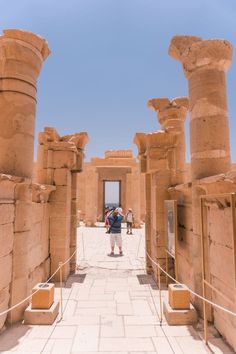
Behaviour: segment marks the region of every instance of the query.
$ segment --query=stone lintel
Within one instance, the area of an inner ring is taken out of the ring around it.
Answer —
[[[51,185],[45,185],[37,183],[32,183],[32,201],[38,203],[47,203],[49,200],[50,194],[51,192],[56,190],[56,187]]]
[[[105,159],[116,158],[123,158],[128,159],[126,158],[133,159],[133,155],[132,150],[108,150],[106,151],[105,152]]]
[[[233,50],[232,46],[227,40],[217,39],[203,40],[199,37],[185,36],[174,36],[171,42],[169,49],[169,55],[173,57],[173,58],[182,62],[184,71],[187,78],[190,76],[193,71],[200,69],[214,69],[224,71],[228,70],[230,66],[232,60],[232,56]]]

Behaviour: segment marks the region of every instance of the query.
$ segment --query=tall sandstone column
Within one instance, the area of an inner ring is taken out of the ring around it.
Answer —
[[[232,56],[232,47],[230,43],[224,40],[203,40],[199,37],[183,36],[175,36],[172,40],[169,49],[169,54],[182,63],[184,72],[189,84],[190,116],[190,132],[192,176],[192,180],[210,176],[226,172],[230,170],[230,156],[229,135],[225,73],[231,64]]]
[[[13,29],[3,30],[3,36],[0,36],[0,105],[1,109],[0,122],[0,171],[10,175],[26,177],[32,177],[33,165],[34,130],[35,126],[36,94],[37,92],[37,79],[41,69],[43,61],[47,58],[50,53],[47,43],[43,38],[32,33],[20,30]]]
[[[225,73],[231,64],[232,54],[232,47],[229,42],[222,40],[203,40],[199,37],[183,36],[175,36],[170,43],[169,54],[176,59],[182,62],[185,75],[188,80],[189,88],[190,114],[190,138],[191,158],[192,192],[192,227],[191,250],[191,259],[193,271],[193,283],[194,289],[197,293],[201,293],[202,289],[201,246],[201,236],[200,199],[201,195],[206,194],[205,190],[198,185],[198,180],[202,178],[226,172],[230,170],[230,154],[229,135]],[[200,310],[202,303],[198,299],[195,299],[195,304]]]

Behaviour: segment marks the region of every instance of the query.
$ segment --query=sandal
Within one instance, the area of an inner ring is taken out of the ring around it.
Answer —
[[[119,255],[122,256],[123,256],[123,251],[120,251]]]
[[[107,255],[110,256],[112,256],[110,257],[114,256],[114,252],[111,252]]]

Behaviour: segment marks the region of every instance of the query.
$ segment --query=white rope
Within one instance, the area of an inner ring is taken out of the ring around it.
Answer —
[[[33,294],[37,293],[40,289],[37,290],[32,294],[22,300],[18,303],[14,305],[8,309],[0,313],[0,317],[1,316],[7,313],[16,308],[31,298]],[[43,285],[48,283],[58,271],[60,268],[59,266],[56,270],[50,277],[46,282],[42,283]]]
[[[214,307],[215,307],[231,315],[236,316],[236,313],[227,309],[227,308],[221,306],[207,299],[195,292],[189,288],[188,288],[190,292],[191,293],[197,297],[201,299],[201,300],[206,302]],[[182,284],[174,278],[162,268],[159,264],[160,263],[155,262],[148,253],[147,251],[146,253],[148,257],[151,261],[153,263],[166,275],[177,284]]]
[[[16,308],[28,300],[31,299],[32,295],[36,294],[36,293],[41,290],[39,289],[32,294],[22,300],[18,303],[14,305],[8,309],[0,313],[0,316],[4,315]],[[70,261],[77,251],[77,248],[76,248],[72,255],[63,263],[60,264],[60,265],[56,270],[48,279],[46,282],[42,283],[44,285],[48,283],[56,274],[60,269],[62,267]]]

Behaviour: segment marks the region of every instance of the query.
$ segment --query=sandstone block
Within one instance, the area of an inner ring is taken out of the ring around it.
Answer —
[[[12,268],[12,254],[9,254],[5,256],[0,258],[0,289],[2,288],[6,288],[9,284],[11,282]]]
[[[53,179],[55,185],[58,186],[70,186],[71,184],[71,173],[69,169],[67,168],[62,168],[58,169],[58,168],[54,170],[54,174]]]
[[[0,290],[0,313],[8,309],[8,305],[10,297],[9,288],[10,287],[7,287]],[[0,316],[0,329],[2,328],[5,322],[7,315],[7,314]]]
[[[5,180],[1,180],[0,183],[0,200],[2,199],[9,200],[13,200],[14,198],[15,183],[7,179]]]
[[[71,170],[75,168],[76,166],[76,153],[73,151],[53,151],[53,153],[52,166],[50,166],[48,167],[55,168],[67,168]]]
[[[11,289],[10,306],[12,306],[16,304],[25,298],[29,295],[28,288],[28,274],[23,274],[25,275],[20,278],[18,278],[14,279],[11,285]],[[11,322],[15,322],[23,319],[24,310],[28,305],[29,301],[27,299],[27,301],[10,312],[8,316],[8,321]]]
[[[32,299],[31,308],[34,309],[49,309],[51,306],[54,300],[54,284],[50,283],[51,284],[40,283],[36,285],[35,285],[33,289],[32,290]]]
[[[32,224],[40,222],[42,222],[44,214],[44,204],[38,203],[32,203],[31,207],[32,211],[31,216]]]
[[[51,202],[50,205],[50,216],[53,217],[60,217],[58,216],[64,217],[68,215],[69,217],[70,213],[71,205],[70,206],[70,201],[66,201],[68,202]]]
[[[52,325],[55,320],[59,312],[59,302],[55,300],[49,310],[45,309],[44,310],[38,309],[32,309],[30,304],[25,311],[24,316],[24,324],[39,325]]]
[[[14,236],[13,229],[13,223],[9,223],[9,224],[0,225],[0,246],[1,244],[0,251],[0,258],[12,252],[13,246],[13,234]]]
[[[69,201],[71,198],[71,187],[65,186],[57,186],[56,190],[52,192],[50,198],[50,202],[69,202]]]
[[[16,184],[15,193],[15,199],[21,201],[26,201],[24,202],[31,201],[32,199],[32,193],[31,184],[30,184],[26,182],[24,183],[18,183]]]
[[[190,309],[188,310],[173,310],[166,299],[164,299],[163,302],[163,312],[167,321],[169,325],[189,325],[193,324],[197,322],[197,313],[191,303],[190,305]]]
[[[41,264],[44,260],[43,256],[42,255],[42,246],[41,244],[37,244],[30,248],[29,247],[28,260],[28,265],[29,271],[31,271]]]
[[[70,220],[69,216],[65,216],[61,217],[55,216],[56,217],[51,216],[50,219],[50,237],[56,235],[54,236],[63,237],[66,235],[68,235],[68,231],[70,230]]]
[[[169,303],[172,309],[180,310],[189,309],[190,307],[190,293],[187,287],[183,284],[169,284],[168,289]]]
[[[1,224],[5,224],[12,223],[14,220],[14,216],[15,208],[13,204],[4,204],[0,204],[0,226]],[[0,202],[1,203],[1,200]]]
[[[32,202],[25,202],[17,201],[16,203],[16,207],[15,226],[15,231],[17,232],[22,231],[26,231],[30,230],[31,226],[32,208]]]

